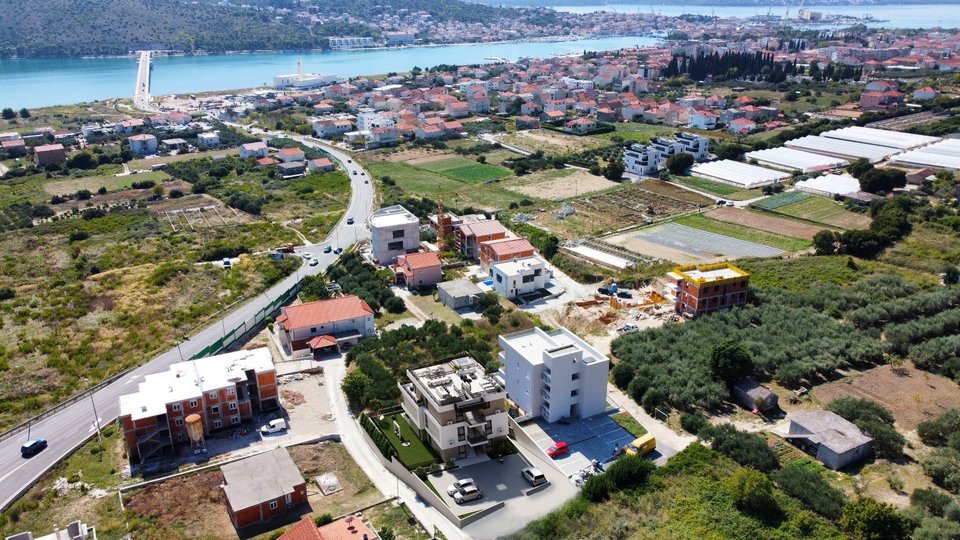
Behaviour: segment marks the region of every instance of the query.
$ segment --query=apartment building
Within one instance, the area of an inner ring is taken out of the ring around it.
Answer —
[[[665,297],[674,301],[677,313],[695,318],[702,314],[723,311],[746,304],[749,277],[748,273],[729,263],[719,263],[708,265],[692,265],[675,267],[665,278]]]
[[[396,262],[397,256],[417,251],[420,243],[419,228],[419,219],[405,208],[399,205],[393,205],[379,210],[373,213],[369,220],[371,232],[371,241],[372,255],[375,262],[382,265],[390,265]]]
[[[172,363],[167,371],[147,375],[139,385],[137,392],[120,397],[119,424],[123,430],[129,459],[133,463],[142,463],[148,458],[165,454],[174,454],[191,444],[186,425],[187,416],[198,414],[205,435],[223,428],[234,427],[252,418],[255,411],[273,410],[279,407],[275,370],[272,355],[267,347],[237,351],[192,361]]]
[[[528,257],[490,264],[490,274],[493,281],[492,289],[504,297],[510,299],[544,289],[552,276],[551,270],[547,268],[546,261],[536,255]]]
[[[463,224],[453,230],[457,245],[463,254],[472,259],[478,258],[480,253],[480,245],[484,242],[505,238],[507,234],[505,227],[498,221],[492,219]]]
[[[549,422],[555,422],[563,418],[579,417],[586,418],[602,413],[606,410],[606,391],[609,366],[609,359],[566,328],[562,328],[549,332],[537,328],[499,337],[499,343],[502,349],[499,356],[505,374],[507,397],[527,415],[544,418]]]
[[[632,144],[624,153],[625,171],[640,175],[653,175],[666,168],[666,163],[670,156],[682,153],[689,153],[697,160],[707,159],[709,155],[709,139],[692,133],[682,132],[672,139],[655,136],[648,145]]]
[[[504,238],[502,239],[488,241],[480,244],[480,263],[481,269],[485,272],[489,272],[491,264],[527,257],[533,256],[535,252],[534,248],[526,238]]]
[[[401,383],[402,407],[413,429],[437,451],[444,460],[463,458],[491,449],[493,441],[508,435],[508,420],[505,389],[495,378],[486,374],[483,366],[470,357],[462,357],[442,364],[406,371],[409,382]]]

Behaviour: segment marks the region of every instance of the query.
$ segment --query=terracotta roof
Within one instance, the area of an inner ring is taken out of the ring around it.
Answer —
[[[282,148],[279,153],[282,156],[294,156],[301,155],[305,152],[298,148]]]
[[[257,160],[257,163],[262,166],[266,166],[278,164],[279,162],[275,159],[271,157],[265,157]]]
[[[480,245],[487,245],[494,253],[498,257],[513,253],[517,253],[529,251],[533,251],[534,247],[526,238],[514,238],[506,239],[501,239],[484,242]]]
[[[292,329],[315,326],[332,322],[375,314],[367,303],[354,294],[344,297],[313,302],[301,305],[284,307],[281,312],[288,318],[282,324],[285,329]]]
[[[465,236],[480,236],[496,234],[500,233],[505,235],[506,229],[496,220],[486,220],[473,223],[461,225],[460,229]]]
[[[279,537],[279,540],[324,540],[324,537],[320,534],[319,529],[315,524],[312,515],[307,514],[297,524],[291,527]]]
[[[323,540],[361,540],[366,533],[368,539],[373,540],[380,537],[358,518],[352,516],[348,516],[344,518],[323,526],[318,529]]]
[[[337,341],[335,337],[331,335],[322,335],[313,338],[308,342],[308,346],[312,349],[324,348],[337,345]]]
[[[47,145],[43,145],[35,147],[34,150],[35,153],[41,152],[52,151],[60,151],[64,150],[63,144],[49,144]]]
[[[429,268],[441,265],[441,262],[436,253],[430,252],[422,252],[418,253],[411,253],[403,256],[405,261],[405,266],[411,270],[415,270]]]

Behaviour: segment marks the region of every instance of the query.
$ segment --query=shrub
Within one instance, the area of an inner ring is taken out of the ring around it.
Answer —
[[[608,476],[613,487],[617,489],[626,489],[638,487],[646,484],[650,476],[656,467],[653,463],[638,456],[626,455],[620,458],[607,468],[605,475]]]
[[[332,523],[334,519],[332,515],[328,513],[326,513],[315,516],[314,520],[315,524],[319,527]]]
[[[956,409],[951,409],[936,418],[922,422],[918,425],[917,432],[923,442],[930,446],[947,446],[949,438],[955,434],[960,433],[960,410]]]
[[[697,410],[693,412],[682,414],[680,418],[681,427],[686,431],[694,435],[698,435],[704,427],[708,425],[708,421],[705,415]]]
[[[906,441],[896,430],[893,426],[894,418],[888,409],[872,401],[850,397],[844,397],[830,402],[826,408],[853,423],[874,438],[873,446],[877,456],[886,459],[896,459],[900,457]]]
[[[773,484],[765,474],[748,467],[744,467],[738,470],[726,480],[726,487],[734,499],[737,508],[744,512],[760,516],[772,515],[778,511],[778,507],[773,495]]]
[[[719,426],[709,426],[703,429],[700,436],[704,439],[712,442],[713,449],[729,457],[741,465],[754,468],[762,472],[770,472],[777,468],[779,464],[776,454],[769,447],[763,437],[740,431],[730,424],[724,424]]]
[[[910,497],[911,506],[922,509],[935,516],[942,516],[947,505],[951,503],[952,499],[950,496],[935,488],[922,488],[914,490]]]
[[[15,292],[9,287],[0,288],[0,301],[12,299],[15,297]]]
[[[846,503],[840,521],[841,529],[848,533],[854,540],[893,540],[904,539],[908,537],[908,524],[904,517],[891,505],[880,503],[870,498],[862,498]]]
[[[581,490],[581,495],[588,500],[595,503],[604,501],[608,498],[612,489],[612,483],[606,473],[589,477],[584,483]]]
[[[730,385],[739,380],[752,374],[754,367],[751,353],[741,344],[730,340],[724,340],[713,347],[710,357],[710,368],[716,378],[725,382]]]
[[[87,239],[90,235],[86,231],[78,230],[70,232],[68,241],[71,243]]]
[[[846,499],[842,491],[832,486],[821,474],[817,466],[806,460],[800,460],[788,464],[782,469],[772,472],[770,476],[786,493],[800,500],[806,506],[812,510],[832,520],[838,519],[842,512]]]
[[[934,483],[954,493],[960,493],[960,452],[951,448],[936,448],[922,460],[922,466],[925,473],[930,476]]]
[[[148,279],[148,283],[159,287],[165,285],[178,276],[189,273],[191,269],[190,265],[183,263],[173,263],[170,262],[162,264],[156,268]]]
[[[401,298],[395,296],[387,299],[382,306],[389,312],[395,314],[403,313],[406,309],[406,306],[404,302]]]

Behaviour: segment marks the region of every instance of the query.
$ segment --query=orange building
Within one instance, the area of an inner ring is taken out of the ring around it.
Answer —
[[[489,272],[490,265],[495,263],[528,257],[534,255],[534,248],[526,238],[503,238],[480,243],[480,255],[479,256],[481,269],[485,272]]]
[[[708,313],[723,311],[746,304],[749,278],[748,273],[728,263],[718,263],[720,264],[677,266],[666,277],[666,298],[674,300],[677,313],[693,317]]]
[[[225,481],[223,488],[231,520],[237,529],[266,522],[283,516],[292,508],[307,501],[306,483],[302,475],[286,449],[281,447],[224,465],[221,469]]]

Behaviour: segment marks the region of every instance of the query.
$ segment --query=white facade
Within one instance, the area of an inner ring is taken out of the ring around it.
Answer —
[[[667,159],[671,156],[681,153],[689,153],[697,160],[707,159],[709,155],[709,139],[692,133],[680,132],[675,139],[656,137],[647,145],[633,144],[624,153],[625,171],[640,175],[652,175],[665,168]]]
[[[297,73],[295,74],[278,75],[273,77],[273,87],[279,89],[311,89],[333,84],[337,82],[337,76],[332,74],[312,73]]]
[[[133,136],[128,139],[131,151],[136,154],[141,155],[148,155],[156,153],[158,146],[158,142],[155,136],[147,134]]]
[[[767,149],[745,153],[745,160],[750,161],[755,161],[760,165],[790,171],[799,171],[807,173],[844,167],[850,164],[847,160],[785,147]]]
[[[644,176],[657,174],[659,170],[656,150],[649,146],[638,144],[634,144],[624,150],[624,161],[625,171],[631,173]]]
[[[504,367],[507,395],[524,413],[535,417],[541,416],[549,422],[554,422],[566,417],[588,418],[606,411],[606,393],[609,364],[609,359],[566,328],[562,328],[548,333],[538,327],[529,330],[499,337],[499,343],[502,349],[499,358]]]
[[[369,131],[375,128],[393,128],[396,124],[394,115],[389,114],[385,114],[373,111],[368,110],[360,112],[357,116],[356,124],[358,131]]]
[[[551,271],[546,267],[546,262],[538,256],[533,256],[492,264],[490,268],[490,273],[493,280],[493,290],[502,296],[508,299],[531,293],[546,286],[552,275]]]
[[[331,49],[339,49],[356,48],[373,47],[375,44],[373,37],[329,37],[329,45]]]
[[[713,180],[747,189],[752,189],[791,178],[791,174],[784,172],[751,165],[731,160],[723,160],[694,165],[691,169],[691,175]]]
[[[402,206],[396,205],[379,210],[371,215],[370,220],[372,255],[377,264],[388,265],[395,263],[398,255],[417,251],[420,242],[419,235],[419,219]]]
[[[198,141],[199,145],[207,147],[220,145],[220,138],[218,132],[209,132],[207,133],[202,133],[198,135]]]

